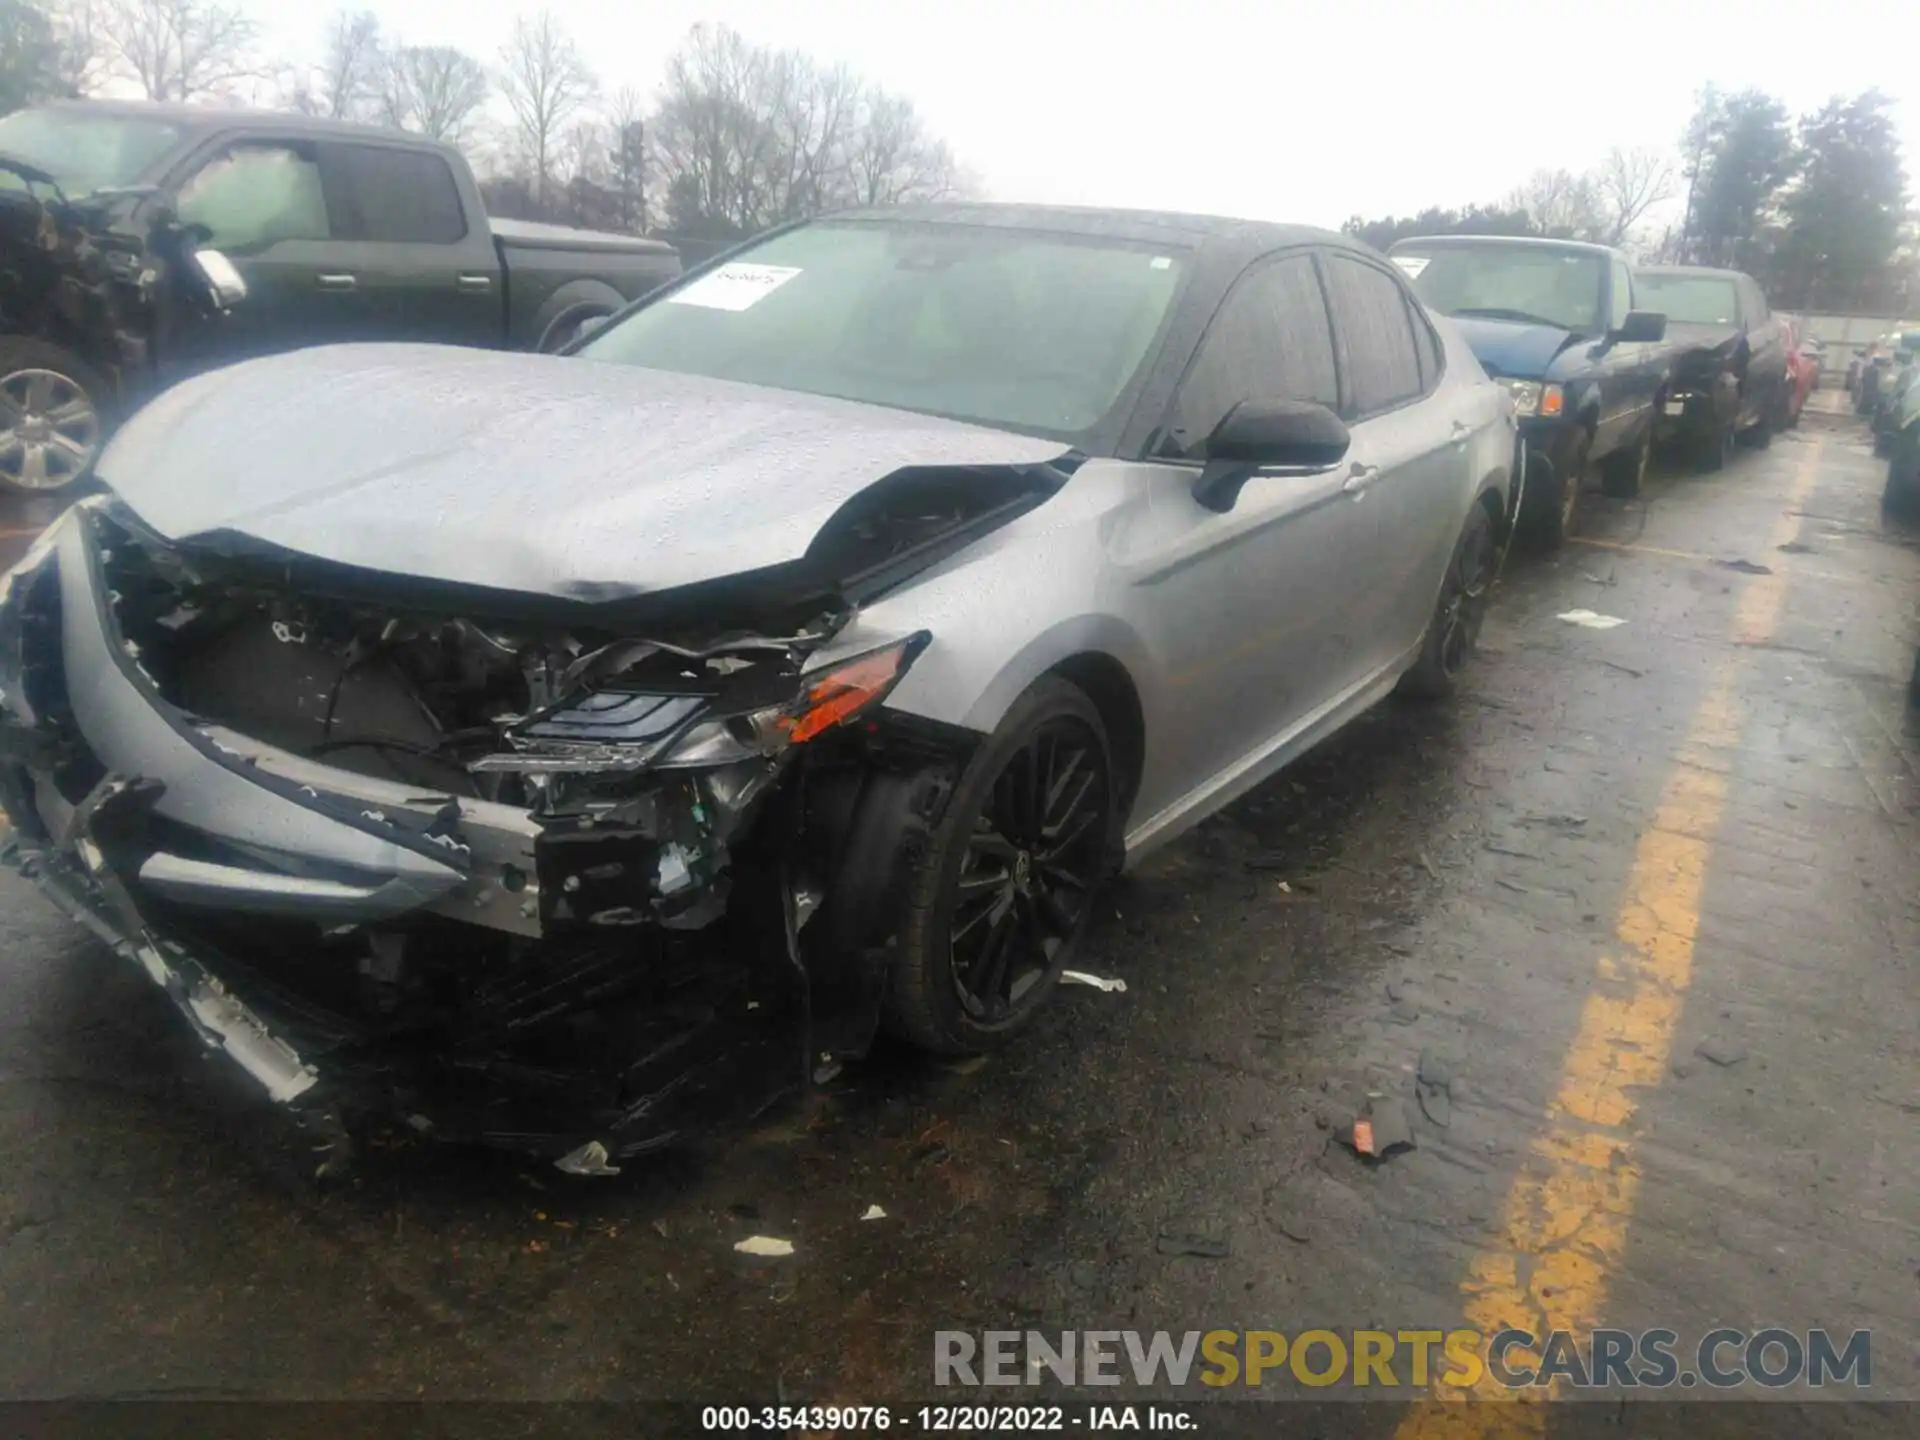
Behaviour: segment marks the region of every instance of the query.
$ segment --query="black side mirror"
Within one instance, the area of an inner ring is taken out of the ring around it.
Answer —
[[[1656,343],[1664,340],[1668,318],[1662,313],[1635,310],[1628,313],[1620,327],[1608,337],[1615,343]]]
[[[1303,473],[1321,473],[1338,463],[1347,453],[1352,439],[1346,427],[1332,411],[1319,403],[1300,401],[1244,401],[1235,405],[1210,434],[1205,446],[1205,465],[1191,492],[1199,504],[1220,514],[1232,510],[1246,481],[1262,469],[1280,469]]]

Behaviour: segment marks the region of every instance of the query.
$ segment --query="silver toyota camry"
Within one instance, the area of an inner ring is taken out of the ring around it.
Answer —
[[[1381,256],[1327,231],[1171,215],[956,205],[836,216],[778,230],[658,291],[554,357],[411,345],[325,346],[259,359],[181,383],[131,419],[100,460],[105,492],[72,508],[7,578],[0,596],[0,777],[14,865],[162,987],[196,1029],[317,1131],[335,1169],[364,1121],[386,1117],[428,1136],[524,1149],[579,1174],[761,1106],[864,1053],[883,1028],[937,1053],[977,1052],[1025,1026],[1071,963],[1102,881],[1237,797],[1396,689],[1444,695],[1473,645],[1507,523],[1515,431],[1509,401]]]

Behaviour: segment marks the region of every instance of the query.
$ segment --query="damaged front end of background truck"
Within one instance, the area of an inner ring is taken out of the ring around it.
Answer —
[[[0,486],[34,494],[59,492],[85,479],[111,427],[111,418],[154,389],[156,351],[178,339],[185,327],[225,314],[245,296],[245,282],[224,254],[204,247],[205,230],[179,224],[165,208],[141,210],[151,186],[114,187],[69,197],[50,173],[26,160],[0,152],[0,379]]]
[[[1045,465],[897,472],[848,502],[796,563],[629,600],[587,603],[463,587],[352,568],[228,532],[170,543],[115,497],[83,501],[39,541],[0,593],[0,796],[14,827],[6,858],[165,990],[209,1047],[223,1050],[316,1134],[324,1174],[345,1166],[361,1117],[389,1117],[423,1135],[535,1153],[574,1173],[612,1173],[623,1157],[761,1109],[871,1046],[906,867],[925,843],[974,741],[971,732],[888,711],[879,704],[930,642],[928,633],[861,636],[859,604],[1052,494],[1065,474]]]

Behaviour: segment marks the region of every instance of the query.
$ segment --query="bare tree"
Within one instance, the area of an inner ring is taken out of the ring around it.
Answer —
[[[1607,225],[1602,215],[1597,183],[1590,177],[1559,169],[1537,171],[1510,195],[1506,203],[1509,209],[1524,209],[1540,229],[1549,236],[1597,242],[1605,238]]]
[[[649,129],[644,101],[632,87],[622,87],[614,96],[607,113],[609,132],[609,178],[618,199],[620,225],[627,230],[644,234],[647,228],[647,138]]]
[[[910,100],[875,88],[866,95],[850,164],[858,203],[876,205],[944,198],[959,189],[957,168],[948,146],[932,136]]]
[[[557,151],[568,126],[594,95],[597,83],[571,39],[549,11],[543,11],[533,18],[519,17],[515,22],[512,38],[502,52],[504,68],[501,87],[514,116],[516,135],[522,157],[531,167],[536,201],[545,205]]]
[[[1597,173],[1594,183],[1603,213],[1607,244],[1622,245],[1637,222],[1652,208],[1677,195],[1677,171],[1671,160],[1659,151],[1642,147],[1627,151],[1617,147],[1611,150]]]
[[[390,54],[378,77],[378,109],[384,123],[444,142],[456,143],[464,138],[476,113],[486,104],[490,87],[483,65],[456,48],[441,46],[401,46]]]
[[[334,119],[360,119],[376,105],[379,79],[386,60],[377,17],[371,11],[340,11],[335,14],[328,33],[325,57],[317,77],[318,113]]]
[[[668,60],[662,95],[653,123],[653,149],[667,183],[668,208],[676,228],[738,234],[759,227],[761,179],[755,172],[768,143],[759,108],[767,56],[727,26],[697,24]]]
[[[74,96],[86,96],[94,93],[106,83],[115,64],[115,52],[107,40],[104,7],[100,0],[62,0],[46,7],[57,43],[53,60],[55,85],[60,92]]]
[[[260,71],[254,48],[258,33],[256,23],[238,8],[215,0],[103,0],[102,32],[118,68],[141,87],[149,100],[185,102],[220,95],[239,82],[259,77]]]
[[[806,56],[791,50],[772,57],[768,75],[767,120],[772,133],[775,188],[780,197],[775,218],[783,221],[813,213],[841,201],[848,153],[858,127],[865,87],[847,66],[820,68]]]
[[[910,102],[864,83],[845,67],[823,67],[802,53],[757,47],[726,26],[696,25],[669,59],[659,107],[653,119],[650,152],[676,230],[723,239],[848,203],[885,203],[952,193],[960,181],[949,149],[932,136]]]

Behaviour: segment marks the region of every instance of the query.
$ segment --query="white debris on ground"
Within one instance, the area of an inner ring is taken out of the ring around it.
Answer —
[[[774,1258],[791,1256],[794,1252],[794,1244],[789,1240],[767,1236],[755,1235],[737,1242],[733,1247],[736,1252],[757,1257]]]
[[[1061,983],[1087,986],[1111,993],[1124,993],[1127,989],[1124,979],[1101,977],[1085,972],[1073,970],[1065,970],[1060,977]]]

